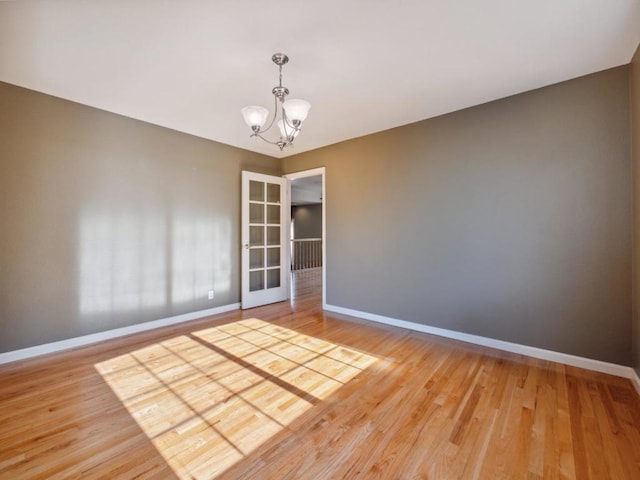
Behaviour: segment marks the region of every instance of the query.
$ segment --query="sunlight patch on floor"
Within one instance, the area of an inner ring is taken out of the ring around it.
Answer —
[[[213,478],[244,458],[271,437],[284,429],[303,413],[332,394],[377,360],[374,356],[257,319],[251,318],[178,336],[96,364],[96,368],[153,444],[180,478]]]

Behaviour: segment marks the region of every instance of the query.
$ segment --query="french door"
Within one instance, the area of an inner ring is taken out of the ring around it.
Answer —
[[[285,268],[286,262],[286,220],[287,216],[285,199],[287,179],[278,177],[243,171],[242,176],[242,222],[241,303],[243,309],[286,300],[288,296],[287,280]]]

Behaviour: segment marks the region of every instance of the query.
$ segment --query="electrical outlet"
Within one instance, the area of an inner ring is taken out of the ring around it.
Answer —
[[[210,300],[214,298],[214,290],[209,290],[208,293],[208,299]]]

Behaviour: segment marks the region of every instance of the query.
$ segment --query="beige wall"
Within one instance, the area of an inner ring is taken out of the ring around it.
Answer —
[[[297,155],[283,160],[285,173],[326,166],[327,252],[327,303],[429,325],[627,365],[631,364],[631,203],[628,67],[621,67],[425,121]]]
[[[638,140],[638,53],[629,86],[628,67],[618,68],[436,118],[287,158],[281,163],[286,173],[326,165],[328,239],[328,303],[431,325],[631,365],[631,211],[629,90],[633,99],[633,138]],[[236,302],[239,298],[239,181],[241,169],[280,174],[280,163],[276,160],[20,88],[0,82],[0,352]],[[640,347],[638,321],[636,317],[634,345]],[[205,298],[209,288],[217,292],[213,302]],[[633,361],[640,366],[638,347]],[[634,166],[639,163],[635,141]]]
[[[291,218],[294,223],[294,238],[298,239],[313,238],[322,238],[322,204],[311,204],[291,207]]]
[[[640,45],[632,60],[630,68],[630,86],[631,132],[633,175],[634,201],[634,212],[633,229],[634,233],[633,290],[634,311],[633,316],[633,365],[640,376]]]
[[[232,303],[239,301],[239,229],[240,173],[242,169],[280,174],[279,160],[270,158],[6,84],[0,82],[0,353],[25,347]],[[215,300],[207,300],[207,290],[215,289]]]

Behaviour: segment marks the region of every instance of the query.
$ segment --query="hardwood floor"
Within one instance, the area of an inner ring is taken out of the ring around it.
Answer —
[[[640,400],[629,380],[322,312],[319,295],[320,271],[299,271],[294,285],[297,291],[294,301],[231,313],[0,367],[0,479],[106,478],[293,479],[358,478],[411,479],[501,478],[640,479]]]

